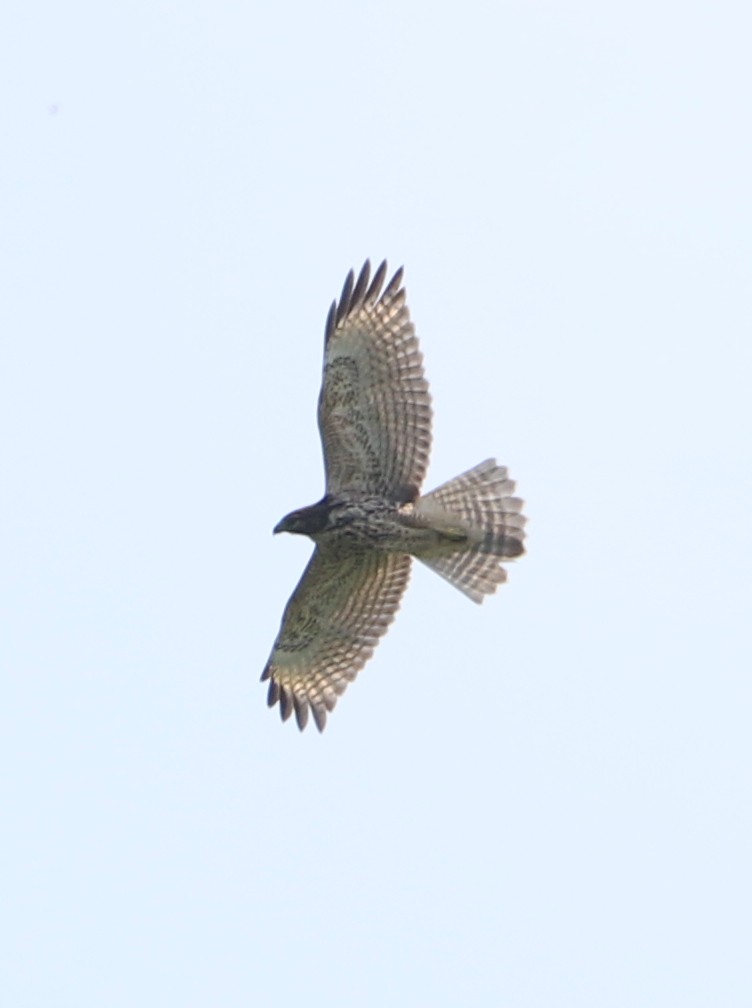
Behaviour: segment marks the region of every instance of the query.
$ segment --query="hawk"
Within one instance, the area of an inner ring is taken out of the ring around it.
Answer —
[[[408,582],[412,556],[419,559],[478,604],[507,578],[500,562],[522,555],[525,519],[506,469],[490,458],[425,495],[419,494],[427,466],[431,439],[431,404],[418,344],[408,310],[401,267],[383,289],[388,264],[382,262],[372,279],[368,260],[356,280],[350,270],[338,302],[332,303],[326,323],[323,379],[317,408],[323,448],[326,488],[322,500],[285,516],[273,530],[308,535],[315,543],[313,554],[285,609],[281,626],[261,679],[269,681],[268,706],[279,703],[283,721],[294,711],[300,730],[306,726],[310,712],[320,732],[340,696],[372,654],[395,615]]]

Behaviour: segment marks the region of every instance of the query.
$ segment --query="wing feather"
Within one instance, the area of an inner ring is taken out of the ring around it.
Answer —
[[[387,265],[384,260],[370,281],[370,265],[367,260],[356,281],[352,270],[347,276],[339,302],[333,302],[327,320],[323,376],[318,413],[325,462],[327,494],[337,494],[351,490],[379,494],[402,503],[416,498],[427,466],[431,440],[431,405],[418,344],[410,317],[402,281],[402,268],[397,271],[382,294]]]
[[[310,711],[319,730],[324,730],[327,712],[333,709],[339,697],[371,656],[376,645],[394,618],[409,578],[410,558],[403,554],[346,550],[329,544],[317,546],[301,579],[285,609],[279,634],[261,678],[270,680],[268,696],[269,707],[279,702],[282,719],[286,720],[294,711],[301,730],[305,727]]]

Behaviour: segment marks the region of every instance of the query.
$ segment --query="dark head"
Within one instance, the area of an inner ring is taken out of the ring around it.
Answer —
[[[325,499],[315,504],[292,512],[284,517],[274,528],[274,533],[287,532],[312,536],[323,531],[327,524],[330,507]]]

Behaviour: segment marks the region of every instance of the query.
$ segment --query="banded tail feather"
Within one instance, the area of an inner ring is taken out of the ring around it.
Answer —
[[[506,572],[500,564],[500,559],[515,559],[523,554],[525,516],[521,512],[523,501],[514,495],[515,484],[508,476],[507,467],[499,466],[494,459],[488,459],[423,496],[415,503],[416,512],[445,534],[448,542],[455,541],[456,545],[437,555],[420,555],[416,557],[477,603],[482,602],[484,595],[493,593],[506,579]]]

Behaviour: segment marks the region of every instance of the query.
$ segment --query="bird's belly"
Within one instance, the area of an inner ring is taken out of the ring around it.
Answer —
[[[331,529],[318,538],[338,541],[344,547],[376,549],[388,552],[406,553],[418,556],[429,553],[435,556],[437,552],[453,552],[467,542],[467,533],[459,528],[439,529],[408,523],[396,516],[385,515],[376,517],[371,515],[367,521],[355,521],[340,524],[336,529]]]

